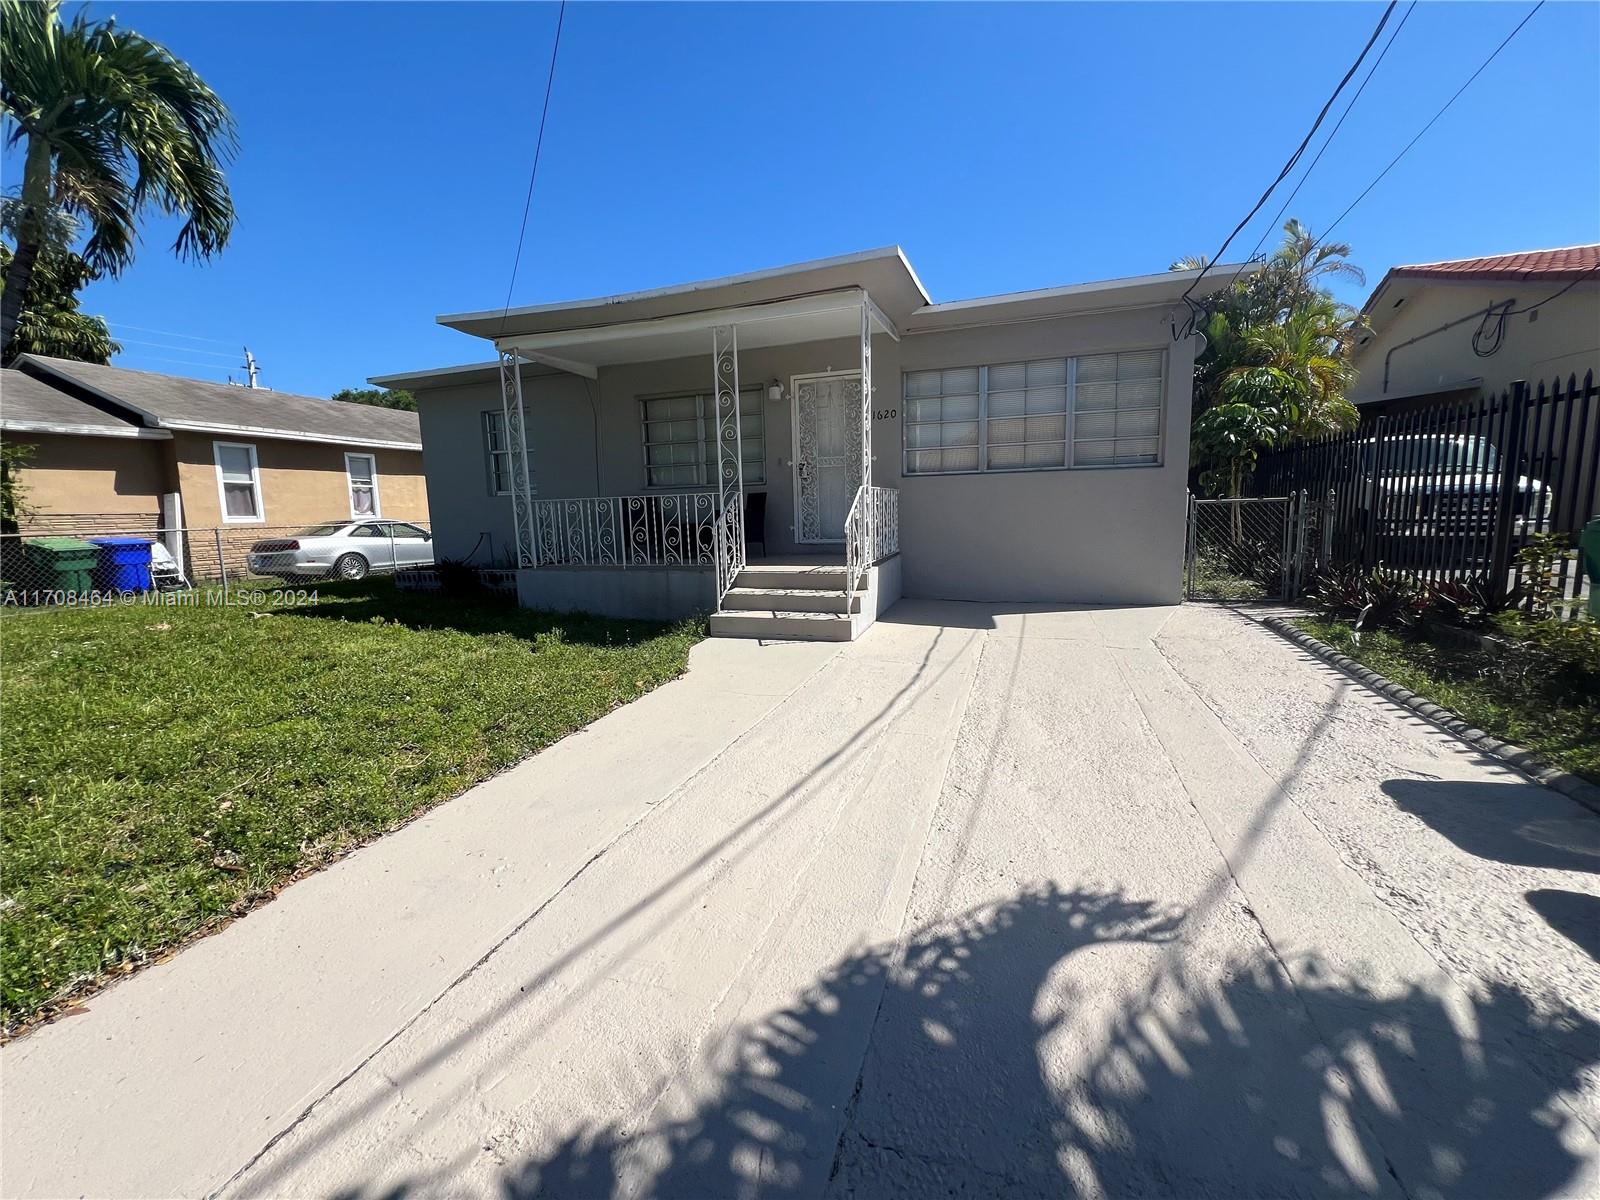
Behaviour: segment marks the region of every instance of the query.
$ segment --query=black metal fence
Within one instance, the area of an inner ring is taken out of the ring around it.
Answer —
[[[1429,581],[1478,580],[1493,606],[1515,603],[1534,568],[1549,571],[1548,586],[1570,600],[1582,596],[1586,582],[1575,552],[1583,524],[1600,513],[1600,393],[1591,370],[1580,383],[1574,376],[1532,389],[1519,381],[1502,393],[1367,418],[1352,432],[1310,440],[1264,456],[1253,477],[1252,495],[1281,496],[1305,492],[1319,510],[1308,548],[1323,565],[1386,566]],[[1552,551],[1548,556],[1519,553],[1536,542]]]

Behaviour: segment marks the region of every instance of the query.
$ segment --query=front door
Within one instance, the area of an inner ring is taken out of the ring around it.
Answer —
[[[794,405],[797,541],[803,543],[836,542],[843,541],[845,520],[860,480],[862,450],[861,379],[858,373],[795,376],[791,389]]]

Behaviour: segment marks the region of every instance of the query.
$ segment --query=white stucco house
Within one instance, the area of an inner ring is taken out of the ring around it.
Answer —
[[[494,344],[495,361],[372,377],[373,384],[410,389],[418,398],[430,510],[439,557],[515,566],[524,605],[654,618],[710,610],[715,634],[851,639],[900,595],[989,601],[1160,604],[1180,599],[1194,339],[1178,337],[1194,272],[1171,272],[952,302],[933,302],[898,246],[706,281],[587,300],[439,316],[440,323]],[[1194,291],[1197,298],[1225,285],[1236,268],[1215,268]]]

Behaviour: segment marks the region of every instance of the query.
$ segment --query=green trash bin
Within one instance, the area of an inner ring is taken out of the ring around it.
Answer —
[[[45,537],[27,540],[24,545],[24,558],[31,570],[27,586],[43,591],[87,594],[94,590],[93,573],[99,561],[100,547],[85,540],[69,537]]]
[[[1588,610],[1591,617],[1600,620],[1600,515],[1585,525],[1579,540],[1580,555],[1583,567],[1588,576],[1589,584]]]

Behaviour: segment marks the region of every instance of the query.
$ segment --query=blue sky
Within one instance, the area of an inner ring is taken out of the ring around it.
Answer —
[[[788,5],[569,5],[544,153],[513,303],[530,303],[651,287],[898,242],[938,300],[1158,271],[1182,253],[1213,251],[1278,169],[1372,29],[1381,4]],[[211,264],[181,264],[168,253],[171,228],[152,221],[139,259],[122,278],[92,285],[84,305],[112,321],[128,366],[221,379],[248,343],[272,388],[323,395],[378,373],[484,359],[487,345],[433,324],[435,314],[504,303],[556,14],[555,4],[94,3],[192,62],[236,112],[242,149],[230,175],[240,219],[231,246]],[[1600,240],[1600,107],[1589,69],[1600,54],[1600,5],[1550,2],[1384,182],[1339,227],[1373,284],[1393,264]],[[1334,218],[1527,12],[1531,4],[1421,4],[1292,209],[1318,231]],[[1274,200],[1227,257],[1249,251],[1278,205]]]

